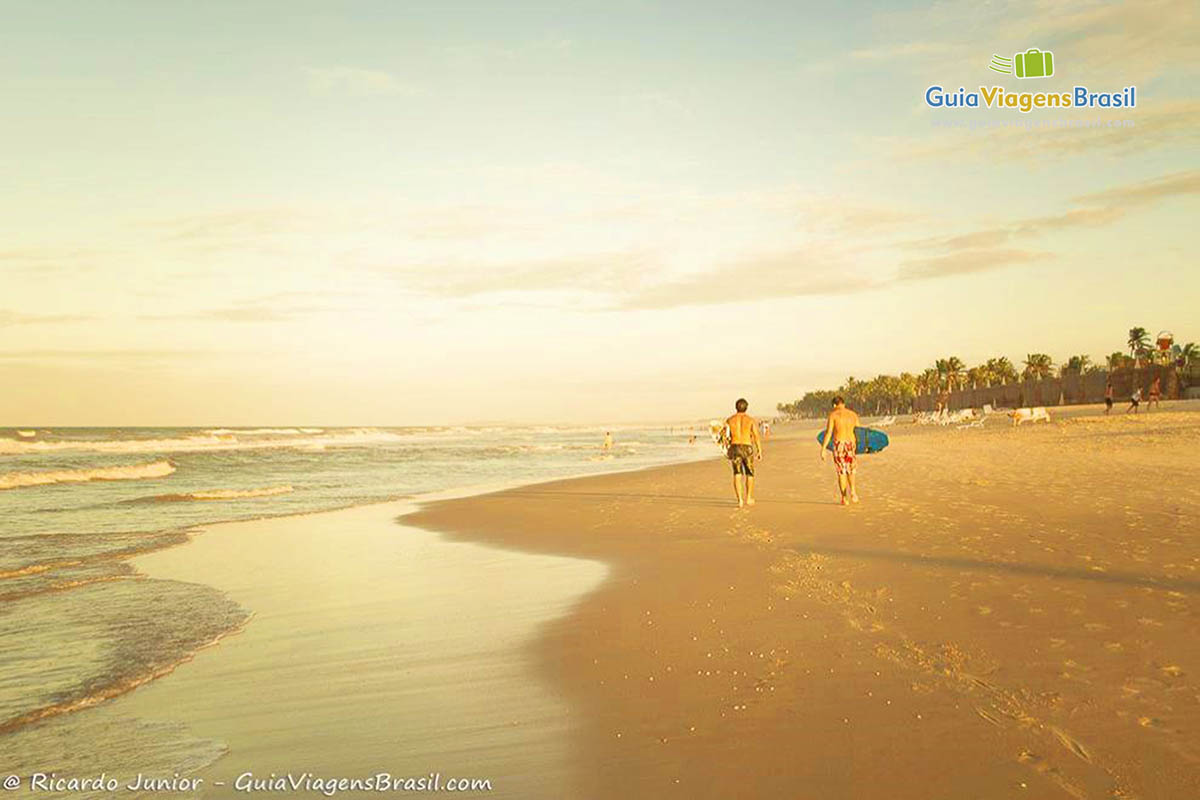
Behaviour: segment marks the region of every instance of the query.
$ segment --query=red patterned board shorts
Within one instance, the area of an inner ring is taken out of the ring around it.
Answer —
[[[850,441],[839,441],[834,443],[833,452],[833,461],[837,474],[842,475],[854,474],[856,467],[855,443]]]

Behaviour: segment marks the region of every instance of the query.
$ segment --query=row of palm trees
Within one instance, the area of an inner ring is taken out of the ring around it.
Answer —
[[[1150,362],[1155,351],[1150,346],[1149,335],[1144,328],[1132,328],[1129,333],[1130,357],[1119,351],[1106,358],[1104,366],[1097,364],[1086,354],[1073,355],[1057,366],[1050,355],[1043,353],[1027,353],[1020,370],[1006,357],[999,356],[969,368],[957,355],[939,359],[920,373],[902,373],[897,376],[881,374],[867,381],[849,377],[839,389],[810,391],[797,401],[777,404],[779,413],[790,416],[820,416],[826,412],[833,397],[841,394],[850,406],[866,413],[881,414],[908,412],[917,396],[1011,384],[1023,379],[1045,379],[1069,372],[1087,374]],[[1200,361],[1200,350],[1194,342],[1171,350],[1171,355],[1183,364]]]

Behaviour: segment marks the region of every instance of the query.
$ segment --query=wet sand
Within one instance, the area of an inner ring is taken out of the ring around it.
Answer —
[[[548,626],[536,646],[544,680],[571,700],[579,726],[568,739],[572,760],[568,797],[1055,798],[1193,798],[1200,794],[1200,633],[1196,599],[1200,584],[1200,411],[1195,403],[1163,408],[1165,413],[1103,417],[1093,408],[1054,412],[1055,422],[1013,429],[1006,418],[991,418],[981,430],[893,425],[891,448],[861,461],[861,507],[837,506],[832,468],[819,463],[814,424],[797,423],[794,440],[773,442],[759,470],[757,507],[741,511],[733,507],[727,465],[713,461],[549,484],[428,506],[405,521],[467,541],[604,561],[612,576],[570,615]]]
[[[254,614],[243,629],[200,653],[169,675],[84,715],[91,731],[104,730],[101,754],[122,751],[115,745],[147,726],[169,726],[185,750],[223,751],[215,763],[192,774],[205,780],[197,794],[203,797],[247,796],[235,790],[238,775],[355,778],[386,772],[397,777],[483,778],[492,781],[491,797],[563,796],[568,775],[564,742],[573,723],[572,711],[555,689],[536,680],[529,647],[541,625],[567,612],[575,600],[601,583],[607,571],[602,564],[448,542],[429,532],[398,526],[395,518],[414,509],[412,503],[396,502],[310,515],[213,525],[186,545],[139,557],[132,562],[140,572],[157,579],[199,582],[219,588]],[[130,754],[121,768],[95,757],[73,764],[73,774],[128,774],[149,761]],[[74,725],[73,715],[54,721],[60,725]],[[321,796],[316,792],[287,792],[289,796]]]

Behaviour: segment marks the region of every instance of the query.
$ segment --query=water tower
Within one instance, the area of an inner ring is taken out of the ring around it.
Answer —
[[[1156,343],[1158,350],[1158,355],[1163,363],[1169,362],[1171,355],[1171,349],[1174,342],[1174,335],[1169,331],[1164,330],[1159,332],[1156,338]]]

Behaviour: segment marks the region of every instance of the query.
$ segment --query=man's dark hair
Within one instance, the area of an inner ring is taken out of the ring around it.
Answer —
[[[746,412],[748,408],[748,402],[743,398],[739,398],[735,404],[735,408],[737,412],[742,413]]]
[[[840,395],[834,397],[832,401],[832,405],[835,406],[844,404],[844,398]]]

